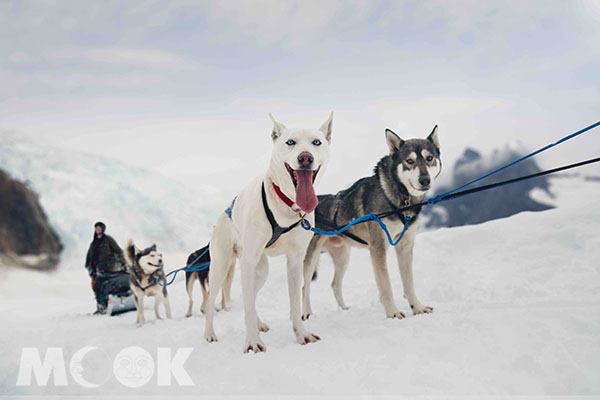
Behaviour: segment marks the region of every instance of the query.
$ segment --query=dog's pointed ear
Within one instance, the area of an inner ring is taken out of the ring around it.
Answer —
[[[287,129],[287,127],[274,119],[273,115],[269,112],[269,117],[270,117],[274,124],[273,130],[271,134],[272,139],[274,142],[277,138],[281,136],[282,132]]]
[[[156,251],[157,247],[156,244],[154,244],[150,247],[150,251]]]
[[[333,110],[330,114],[329,118],[323,124],[319,129],[319,130],[325,134],[326,140],[330,143],[331,139],[332,129],[333,113],[334,115]]]
[[[134,244],[132,239],[130,239],[127,244],[126,247],[125,253],[127,260],[131,263],[129,264],[134,264],[136,256],[141,252]]]
[[[435,125],[435,126],[430,134],[428,135],[427,140],[428,140],[434,144],[434,145],[438,150],[439,152],[440,148],[440,143],[438,137],[438,125]]]
[[[405,142],[399,136],[390,129],[386,128],[385,133],[386,137],[386,141],[390,151],[390,155],[391,155],[397,152],[400,148],[400,146]]]

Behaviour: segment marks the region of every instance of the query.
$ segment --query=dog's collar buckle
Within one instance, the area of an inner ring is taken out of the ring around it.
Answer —
[[[300,210],[296,210],[297,213],[300,220],[299,223],[300,221],[301,226],[305,227],[305,229],[307,229],[306,227],[310,227],[310,223],[307,223],[309,222],[305,220],[306,214],[303,214]]]
[[[410,207],[411,205],[411,203],[409,199],[408,199],[404,200],[403,208],[404,207]]]

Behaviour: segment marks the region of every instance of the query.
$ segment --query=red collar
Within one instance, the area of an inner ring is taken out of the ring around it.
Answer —
[[[273,182],[272,184],[274,189],[278,196],[287,206],[291,208],[293,206],[294,202],[282,192],[280,188]]]

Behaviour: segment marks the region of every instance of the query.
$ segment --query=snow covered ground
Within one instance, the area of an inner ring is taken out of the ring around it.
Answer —
[[[329,258],[323,255],[318,280],[313,286],[313,315],[306,325],[323,340],[305,347],[295,344],[290,324],[284,259],[272,259],[269,279],[258,297],[258,311],[272,331],[261,335],[269,351],[263,354],[241,354],[244,337],[241,291],[238,272],[233,285],[232,311],[216,315],[215,327],[220,342],[210,345],[203,340],[204,317],[199,312],[200,289],[196,288],[195,316],[185,319],[187,303],[183,279],[179,279],[169,288],[174,316],[172,320],[155,321],[151,299],[146,302],[146,325],[136,329],[134,312],[115,317],[90,317],[94,302],[84,268],[61,268],[52,274],[0,267],[0,395],[161,395],[339,395],[551,395],[600,396],[600,182],[573,178],[554,178],[552,182],[558,208],[540,213],[526,213],[479,225],[420,233],[415,248],[416,292],[423,303],[436,308],[431,315],[410,316],[402,320],[386,319],[378,297],[367,251],[354,249],[344,288],[348,311],[337,309],[329,284],[334,271]],[[134,389],[122,385],[112,373],[112,364],[118,352],[129,346],[140,346],[156,360],[157,348],[194,347],[184,367],[196,386],[158,386],[156,373],[147,385]],[[23,347],[37,347],[43,356],[48,347],[61,347],[68,367],[73,354],[84,346],[97,346],[101,351],[90,352],[83,366],[85,379],[102,384],[96,389],[83,388],[68,375],[68,386],[27,386],[15,386]],[[389,262],[396,300],[402,311],[410,315],[408,304],[403,300],[399,274],[390,253]],[[166,257],[167,270],[183,264],[186,254],[171,254]]]

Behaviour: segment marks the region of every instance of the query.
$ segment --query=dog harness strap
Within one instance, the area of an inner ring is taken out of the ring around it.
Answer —
[[[224,211],[227,216],[228,216],[231,221],[232,218],[232,214],[234,205],[237,198],[237,196],[235,196],[232,201],[232,202],[228,208]]]
[[[158,280],[156,277],[154,282],[153,282],[149,280],[151,283],[150,283],[146,286],[145,287],[141,285],[141,283],[136,276],[136,280],[140,288],[144,293],[145,291],[145,290],[155,285]],[[152,274],[151,277],[153,276]]]
[[[341,234],[359,243],[364,245],[368,245],[368,243],[362,239],[351,233],[347,231],[345,231]],[[335,230],[339,230],[339,226],[337,226],[337,219],[341,204],[341,202],[338,202],[338,207],[337,205],[335,213],[334,215],[332,224]],[[336,193],[336,197],[338,196]]]
[[[315,213],[315,222],[321,223],[322,224],[334,230],[338,230],[341,228],[334,222],[332,222],[323,217],[321,214]],[[368,243],[362,239],[355,235],[347,231],[345,231],[341,233],[341,234],[359,243],[364,245],[368,245]],[[336,215],[337,217],[337,213],[336,211]],[[335,217],[334,220],[335,222]]]
[[[263,182],[261,189],[262,200],[265,213],[270,224],[272,229],[272,236],[265,248],[267,248],[274,244],[279,238],[283,234],[288,232],[297,226],[301,222],[299,221],[287,227],[283,228],[277,223],[273,214],[268,205],[267,200],[266,193]],[[277,192],[278,187],[274,184],[273,185]],[[286,202],[290,207],[292,206]],[[285,196],[282,192],[281,195]],[[290,202],[291,200],[288,198]]]
[[[407,215],[403,212],[412,204],[410,195],[409,198],[404,200],[404,207],[398,207],[386,196],[388,202],[394,210],[390,212],[388,212],[381,214],[376,214],[381,218],[389,217],[393,215],[397,216],[404,225],[408,216],[409,217],[408,226],[412,225],[416,220],[422,208],[421,206],[417,206],[413,208],[413,216]]]
[[[288,207],[292,207],[294,203],[293,201],[282,192],[278,185],[277,185],[273,182],[272,184],[275,191],[279,197]],[[264,182],[263,185],[264,186]],[[264,187],[263,188],[264,191]]]

